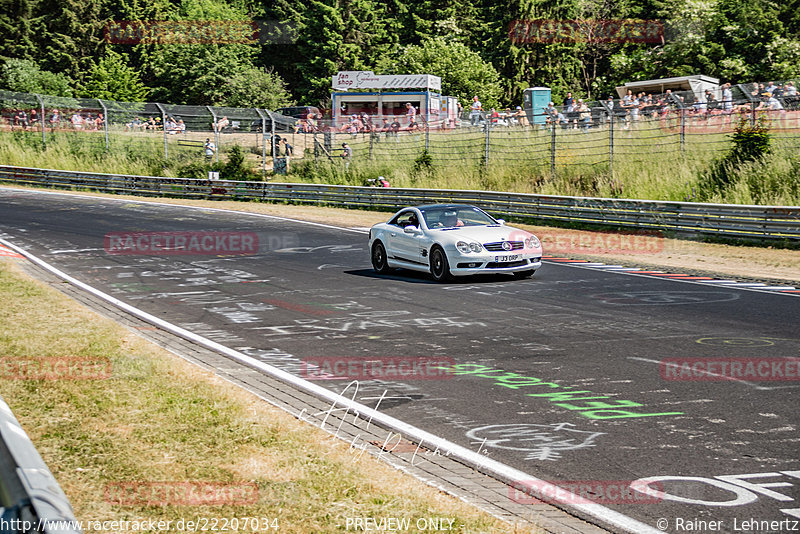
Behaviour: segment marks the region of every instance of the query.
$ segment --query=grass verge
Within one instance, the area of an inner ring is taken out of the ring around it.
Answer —
[[[111,321],[101,317],[49,287],[24,275],[13,260],[0,259],[0,361],[0,390],[74,506],[79,521],[141,520],[170,521],[199,518],[276,518],[280,533],[344,532],[346,517],[436,517],[453,519],[454,532],[508,533],[513,528],[417,481],[366,455],[356,460],[347,446],[238,388],[162,350]],[[150,503],[116,503],[114,488],[131,482],[141,486],[162,483],[212,483],[258,489],[255,499],[231,499],[222,505],[189,505],[179,499],[158,499]],[[52,362],[75,357],[94,360],[109,359],[112,371],[106,378],[74,380],[12,378],[8,364],[37,357]]]

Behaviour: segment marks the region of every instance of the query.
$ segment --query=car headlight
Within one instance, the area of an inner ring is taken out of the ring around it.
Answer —
[[[534,235],[531,236],[525,240],[526,247],[529,248],[539,248],[541,247],[541,243],[539,239]]]
[[[478,253],[482,251],[482,245],[476,242],[472,242],[458,241],[456,245],[457,250],[463,254],[467,254],[471,252]]]

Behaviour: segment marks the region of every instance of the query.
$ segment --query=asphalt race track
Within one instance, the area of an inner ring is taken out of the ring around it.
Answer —
[[[398,271],[388,276],[376,276],[370,267],[366,232],[263,216],[0,188],[0,236],[82,281],[161,318],[339,392],[358,378],[356,399],[397,418],[559,486],[574,489],[581,484],[607,489],[595,502],[667,532],[800,532],[800,446],[797,359],[800,355],[800,295],[699,284],[546,262],[531,280],[487,276],[438,285],[422,274]],[[232,232],[257,239],[257,249],[247,254],[148,254],[110,253],[114,237],[126,232]],[[722,379],[718,370],[691,374],[685,364],[706,363],[712,358],[719,363],[761,364],[761,378]],[[401,358],[411,359],[425,374],[393,379]],[[649,477],[653,494],[611,491]],[[385,362],[380,381],[363,375],[364,361]],[[319,380],[340,363],[348,363],[349,378]]]

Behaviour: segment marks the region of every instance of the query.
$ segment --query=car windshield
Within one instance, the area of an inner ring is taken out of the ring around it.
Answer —
[[[444,206],[421,210],[428,228],[433,229],[453,228],[464,226],[476,226],[493,225],[498,224],[496,220],[483,211],[476,207],[462,206]]]

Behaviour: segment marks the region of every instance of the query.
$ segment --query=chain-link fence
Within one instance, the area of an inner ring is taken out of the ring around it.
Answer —
[[[652,164],[654,154],[664,159],[687,154],[709,160],[730,148],[730,134],[742,119],[752,124],[763,118],[782,147],[795,151],[800,143],[800,101],[794,81],[727,86],[703,93],[680,91],[659,94],[631,93],[620,99],[585,102],[577,99],[567,105],[549,105],[540,109],[492,110],[476,116],[447,117],[429,114],[371,115],[366,113],[328,119],[312,112],[299,118],[286,117],[264,109],[116,102],[96,99],[66,98],[0,91],[0,130],[40,132],[43,145],[60,136],[69,136],[69,141],[114,152],[162,154],[165,160],[179,157],[220,161],[220,154],[238,144],[254,167],[284,173],[289,159],[338,162],[383,161],[395,164],[414,164],[424,155],[432,165],[487,167],[496,166],[516,167],[549,174],[603,170],[613,177],[616,164]]]
[[[66,137],[70,143],[112,152],[123,151],[129,154],[163,155],[166,161],[180,156],[195,157],[199,160],[220,161],[220,154],[236,144],[265,170],[274,168],[273,156],[303,156],[303,144],[281,141],[296,132],[296,120],[264,109],[255,109],[173,105],[157,103],[136,103],[80,98],[68,98],[34,94],[0,91],[0,131],[41,132],[41,142],[46,146],[50,142]]]

